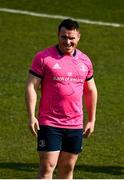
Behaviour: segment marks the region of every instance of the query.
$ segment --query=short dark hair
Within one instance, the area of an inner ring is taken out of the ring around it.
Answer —
[[[61,28],[64,27],[69,30],[75,30],[73,29],[79,30],[79,23],[78,25],[77,21],[75,21],[69,18],[70,19],[66,19],[62,21],[58,27],[58,31],[60,31]]]

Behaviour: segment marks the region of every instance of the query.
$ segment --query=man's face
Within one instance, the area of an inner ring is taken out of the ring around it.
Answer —
[[[62,27],[58,33],[59,45],[60,50],[65,54],[71,55],[74,51],[77,45],[80,38],[80,34],[79,31],[75,30],[77,29],[71,30],[69,30],[64,27]]]

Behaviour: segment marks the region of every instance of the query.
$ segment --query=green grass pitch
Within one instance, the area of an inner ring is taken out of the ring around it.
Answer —
[[[27,125],[28,120],[24,100],[24,92],[29,66],[34,55],[38,51],[57,42],[57,27],[60,21],[60,20],[23,15],[0,12],[0,178],[15,179],[13,178],[22,179],[35,178],[38,170],[38,158],[36,150],[36,141],[29,131]],[[92,58],[94,66],[95,78],[98,90],[98,101],[96,127],[93,135],[88,139],[84,141],[84,150],[80,155],[74,173],[74,179],[124,179],[124,107],[123,109],[124,101],[124,27],[111,27],[86,24],[80,23],[81,39],[78,47]],[[35,12],[68,16],[106,22],[112,22],[124,24],[124,0],[95,0],[80,1],[70,0],[67,1],[63,0],[58,1],[44,0],[46,1],[20,0],[19,2],[16,0],[0,0],[0,8],[8,8],[26,10]],[[85,119],[87,118],[85,112]]]

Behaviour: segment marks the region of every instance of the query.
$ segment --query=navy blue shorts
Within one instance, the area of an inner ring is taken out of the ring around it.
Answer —
[[[59,128],[48,126],[40,126],[40,130],[38,132],[38,143],[37,150],[40,151],[63,151],[77,154],[78,153],[82,151],[82,142],[83,130],[81,129],[67,129]]]

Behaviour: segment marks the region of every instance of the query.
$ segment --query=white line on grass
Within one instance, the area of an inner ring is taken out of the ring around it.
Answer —
[[[29,11],[18,10],[16,9],[0,8],[0,11],[3,12],[13,13],[17,14],[21,14],[33,16],[42,17],[54,19],[63,19],[61,20],[68,18],[72,18],[72,19],[77,21],[81,23],[92,24],[103,26],[107,26],[118,27],[124,27],[124,26],[123,24],[115,23],[106,22],[98,21],[93,21],[86,19],[80,19],[67,16],[57,15],[53,15],[41,13],[37,13]]]

